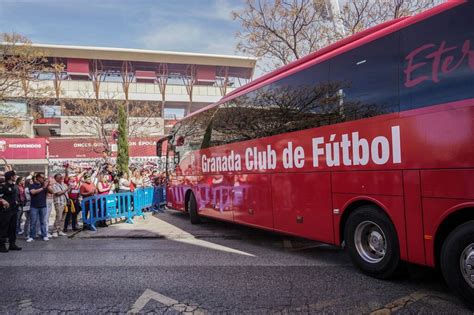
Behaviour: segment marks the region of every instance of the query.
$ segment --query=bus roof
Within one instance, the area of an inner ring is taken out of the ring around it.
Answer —
[[[469,0],[448,0],[448,1],[432,8],[410,17],[404,17],[385,22],[345,38],[288,64],[260,77],[253,81],[233,91],[217,102],[209,105],[183,118],[183,120],[193,116],[239,96],[276,81],[293,73],[295,69],[301,70],[325,60],[325,57],[338,50],[337,54],[341,54],[362,45],[384,36],[392,33],[445,11],[467,2]]]

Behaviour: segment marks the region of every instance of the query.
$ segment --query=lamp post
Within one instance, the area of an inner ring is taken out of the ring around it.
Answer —
[[[344,27],[341,20],[339,18],[340,11],[339,2],[338,0],[325,0],[327,5],[330,16],[331,17],[334,29],[337,33],[344,37],[345,35]]]

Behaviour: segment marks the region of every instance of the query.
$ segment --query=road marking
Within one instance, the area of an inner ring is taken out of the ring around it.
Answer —
[[[241,251],[225,246],[220,245],[206,241],[197,239],[193,237],[188,237],[190,238],[184,238],[172,239],[175,241],[188,244],[193,245],[199,246],[215,250],[222,251],[230,253],[238,254],[246,256],[255,257],[255,255],[245,252]]]
[[[18,302],[18,306],[20,309],[19,314],[33,314],[34,312],[34,310],[32,306],[32,300],[30,299],[24,299],[26,300],[21,300]]]
[[[391,302],[386,304],[385,306],[370,313],[372,315],[381,315],[390,314],[405,307],[422,299],[430,295],[429,293],[421,291],[417,291],[413,293],[395,300]]]
[[[140,312],[150,300],[154,300],[168,307],[170,307],[181,313],[193,312],[192,314],[202,315],[207,313],[197,308],[193,308],[188,305],[179,302],[173,299],[163,295],[150,289],[146,289],[143,293],[132,306],[132,308],[126,314],[136,314]]]

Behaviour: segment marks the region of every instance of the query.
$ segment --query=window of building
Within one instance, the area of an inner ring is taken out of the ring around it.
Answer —
[[[3,117],[25,117],[27,114],[27,104],[24,102],[4,101],[6,102],[0,102],[1,113]]]
[[[40,107],[41,113],[42,111],[43,118],[56,118],[61,116],[61,107],[57,105],[41,105]]]

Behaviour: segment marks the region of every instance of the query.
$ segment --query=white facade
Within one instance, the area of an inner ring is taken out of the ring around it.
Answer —
[[[60,89],[61,93],[60,97],[68,99],[94,99],[95,95],[92,81],[70,80],[61,81]],[[162,101],[163,98],[158,84],[148,83],[130,83],[129,88],[129,100],[146,101]],[[219,87],[213,86],[203,86],[197,85],[193,87],[193,102],[212,103],[219,101],[223,96]],[[125,95],[122,83],[118,82],[101,82],[99,90],[99,99],[108,99],[125,100]],[[165,91],[166,95],[166,101],[184,103],[189,102],[189,96],[185,86],[168,84]],[[54,82],[50,80],[35,81],[31,83],[32,90],[44,91],[48,90],[53,94],[54,88]],[[227,93],[236,89],[234,88],[227,88]],[[22,92],[18,91],[19,96]]]
[[[60,119],[60,133],[62,137],[99,137],[98,128],[101,124],[93,120],[94,118],[82,116],[62,116]],[[159,136],[164,134],[164,118],[146,117],[130,117],[129,121],[131,137],[150,136]],[[117,124],[107,124],[103,126],[110,132],[118,128]]]

